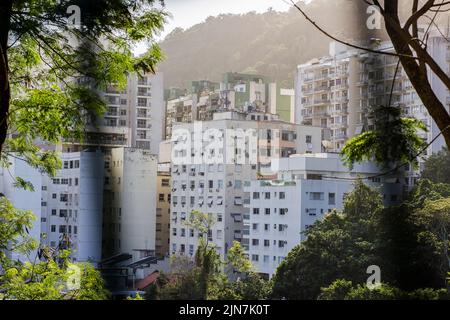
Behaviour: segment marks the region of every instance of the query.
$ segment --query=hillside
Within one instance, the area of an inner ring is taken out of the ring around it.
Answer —
[[[289,85],[293,84],[293,73],[297,65],[310,59],[327,53],[329,40],[304,19],[295,8],[287,12],[281,12],[269,11],[260,15],[254,12],[242,15],[235,15],[229,14],[216,17],[209,17],[204,23],[198,24],[186,30],[176,29],[160,43],[167,59],[158,68],[165,73],[166,86],[181,86],[188,81],[198,79],[219,80],[222,73],[229,71],[242,72],[254,72],[267,75],[274,80],[282,81]],[[366,7],[361,1],[337,0],[315,0],[305,8],[318,24],[323,26],[334,35],[344,39],[367,39],[371,37],[381,37],[373,33],[369,35],[365,27]],[[352,21],[351,17],[361,17],[364,21]]]

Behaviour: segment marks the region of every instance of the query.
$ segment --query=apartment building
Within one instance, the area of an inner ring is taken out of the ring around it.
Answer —
[[[77,152],[60,154],[63,165],[55,177],[42,176],[42,194],[41,243],[53,248],[70,249],[72,261],[89,262],[96,264],[101,260],[103,191],[103,154],[99,151],[92,152]]]
[[[103,206],[103,257],[108,258],[115,255],[125,253],[131,255],[133,260],[155,255],[156,204],[157,186],[157,157],[147,150],[132,148],[113,148],[105,157],[104,201]]]
[[[418,96],[401,65],[396,72],[398,58],[392,56],[375,54],[350,48],[336,43],[331,43],[329,55],[298,66],[296,76],[296,111],[295,122],[315,125],[323,127],[323,137],[326,141],[327,151],[336,152],[340,151],[347,140],[365,130],[373,128],[372,124],[368,116],[372,106],[392,104],[402,109],[405,116],[414,117],[424,122],[429,128],[428,133],[420,132],[421,136],[429,142],[439,134],[439,130]],[[449,71],[450,53],[450,47],[447,40],[436,30],[432,30],[428,36],[427,49],[430,54],[443,69]],[[430,72],[429,77],[433,90],[449,111],[450,93],[444,85],[435,75]],[[427,154],[440,151],[445,144],[442,135],[427,149]],[[421,173],[410,168],[405,183],[409,186],[413,186]],[[382,51],[394,52],[391,42],[373,43],[372,48]]]
[[[263,76],[230,72],[223,75],[223,81],[219,84],[208,81],[193,81],[189,94],[181,96],[177,95],[167,101],[166,108],[166,118],[165,139],[170,139],[173,125],[178,122],[209,121],[213,119],[213,115],[217,112],[230,111],[237,111],[241,112],[256,111],[275,114],[279,115],[280,119],[287,122],[294,122],[295,90],[283,87],[279,84],[270,82]]]
[[[360,85],[365,83],[360,81],[360,76],[364,72],[362,58],[359,51],[349,49],[345,46],[332,42],[330,46],[330,55],[319,59],[314,59],[305,64],[299,65],[297,69],[295,87],[296,107],[295,122],[308,125],[319,126],[323,128],[323,139],[329,141],[327,145],[328,151],[333,152],[340,151],[348,138],[361,132],[363,124],[363,112],[360,101],[365,99],[364,92],[360,90]]]
[[[309,149],[312,151],[321,149],[320,128],[308,127],[281,122],[274,115],[259,113],[223,112],[214,114],[214,120],[191,123],[180,123],[175,125],[172,137],[172,168],[171,173],[172,183],[170,253],[192,256],[196,252],[199,234],[185,225],[192,210],[199,210],[213,215],[215,223],[208,237],[217,247],[218,252],[224,257],[233,240],[241,241],[242,237],[244,206],[247,196],[243,189],[244,184],[260,177],[275,174],[264,170],[266,166],[270,166],[270,159]],[[273,151],[267,155],[267,150]],[[298,130],[303,132],[298,134]]]
[[[379,172],[377,167],[369,163],[355,166],[350,172],[342,163],[337,154],[303,154],[280,159],[272,164],[278,172],[278,179],[268,180],[256,180],[245,183],[244,192],[249,193],[249,202],[245,205],[248,210],[244,217],[243,239],[242,243],[252,262],[260,273],[272,276],[275,272],[278,266],[293,248],[305,239],[304,231],[315,222],[333,209],[342,209],[345,196],[353,187],[353,182],[347,178],[369,177]],[[401,193],[401,187],[397,184],[389,184],[384,190],[387,203],[397,202]],[[381,187],[382,178],[374,178],[367,183],[376,187]]]
[[[7,160],[10,164],[9,168],[4,167],[0,167],[0,197],[6,197],[17,210],[29,210],[33,212],[36,218],[31,228],[29,228],[29,236],[38,242],[40,241],[41,225],[41,221],[42,217],[41,212],[41,205],[46,205],[41,198],[41,190],[45,190],[45,186],[42,186],[41,173],[36,169],[31,167],[24,161],[10,155]],[[37,250],[33,251],[28,255],[24,255],[16,251],[7,251],[4,253],[11,259],[15,261],[28,262],[33,262],[37,255]],[[16,177],[19,177],[31,183],[36,191],[25,190],[15,186]]]
[[[149,150],[156,155],[163,136],[164,110],[164,99],[163,76],[162,72],[155,74],[146,74],[141,77],[136,74],[129,74],[126,88],[120,89],[112,85],[102,92],[102,96],[107,106],[106,113],[101,117],[96,117],[88,120],[85,139],[80,142],[72,142],[64,146],[64,150],[70,152],[79,151],[88,146],[100,146],[108,148],[125,147],[131,147]]]
[[[157,179],[156,183],[157,183],[156,220],[155,252],[157,257],[164,257],[169,255],[170,235],[170,214],[171,192],[171,184],[170,163],[159,163],[158,166]]]

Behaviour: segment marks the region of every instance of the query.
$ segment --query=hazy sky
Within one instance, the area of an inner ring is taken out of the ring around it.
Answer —
[[[216,16],[220,14],[233,13],[246,13],[251,11],[264,12],[271,7],[277,11],[287,11],[291,6],[283,0],[165,0],[166,10],[172,14],[172,18],[170,18],[163,31],[160,37],[162,39],[175,28],[178,27],[185,29],[202,22],[209,16]],[[141,45],[134,51],[138,54],[144,52],[146,47],[145,45]],[[304,1],[309,3],[310,0]]]
[[[203,21],[209,16],[215,16],[224,13],[244,13],[252,11],[265,12],[270,7],[278,11],[286,11],[290,6],[282,0],[165,0],[166,8],[173,16],[166,28],[164,33],[166,34],[173,30],[176,27],[187,28]]]

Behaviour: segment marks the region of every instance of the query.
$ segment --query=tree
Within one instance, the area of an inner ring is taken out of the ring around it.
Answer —
[[[279,266],[273,280],[273,298],[300,299],[316,299],[320,292],[320,288],[328,286],[332,281],[339,278],[348,279],[359,283],[364,281],[367,277],[366,270],[369,265],[380,264],[375,253],[376,219],[382,208],[382,199],[378,192],[358,181],[355,185],[354,190],[346,197],[343,212],[333,211],[317,222],[305,232],[307,239],[289,252],[288,256]]]
[[[161,58],[160,48],[153,41],[154,33],[162,28],[166,14],[159,10],[151,9],[155,0],[101,0],[97,1],[73,0],[4,0],[0,5],[0,151],[4,151],[8,133],[11,128],[24,130],[27,134],[23,140],[33,137],[32,132],[19,126],[23,117],[28,115],[29,126],[36,130],[35,135],[51,142],[55,139],[79,137],[84,112],[102,112],[103,105],[94,89],[102,89],[112,84],[123,85],[129,72],[151,72],[155,70],[155,65]],[[144,40],[154,43],[145,56],[134,58],[132,52],[132,45]],[[83,77],[90,81],[80,81],[77,86],[69,81]],[[50,125],[54,126],[52,131],[44,130]],[[104,9],[108,9],[108,14],[104,14]],[[52,122],[58,116],[58,121]],[[63,102],[62,106],[55,105]]]
[[[70,263],[69,258],[70,251],[64,250],[52,253],[45,247],[39,246],[36,240],[30,237],[28,230],[32,228],[35,215],[30,211],[16,209],[6,197],[0,197],[0,298],[5,299],[32,300],[65,300],[69,299],[78,300],[100,300],[105,299],[110,295],[104,286],[104,282],[99,272],[87,263]],[[5,252],[14,252],[19,253],[28,258],[28,262],[12,261]],[[32,252],[39,249],[42,254],[40,259],[37,257],[32,260]],[[68,288],[71,279],[75,279],[78,285]],[[79,274],[74,274],[75,270]]]
[[[227,257],[224,262],[218,253],[214,244],[210,243],[207,236],[200,238],[197,251],[193,260],[183,257],[174,257],[171,266],[171,272],[167,277],[167,281],[158,284],[151,289],[151,299],[183,299],[206,300],[218,300],[265,299],[269,296],[271,289],[271,283],[263,279],[254,271],[254,267],[249,260],[239,242],[234,241],[232,246],[228,251]],[[213,215],[194,210],[185,224],[198,231],[201,236],[209,235],[214,223]],[[233,280],[237,274],[238,278]]]
[[[418,130],[427,131],[426,126],[419,120],[412,118],[401,118],[401,109],[394,107],[379,106],[370,111],[370,118],[372,118],[374,123],[374,129],[367,131],[348,140],[342,150],[341,155],[346,164],[351,168],[355,162],[369,161],[373,160],[382,167],[386,168],[390,166],[411,163],[417,165],[417,155],[421,152],[425,145],[424,141],[418,134]]]
[[[365,283],[368,276],[366,272],[369,266],[376,265],[381,268],[381,278],[384,283],[409,293],[419,290],[439,290],[446,287],[449,268],[449,243],[448,239],[450,198],[448,185],[433,185],[428,181],[422,180],[409,199],[399,206],[383,208],[379,193],[359,182],[346,198],[342,212],[333,212],[325,216],[323,220],[316,222],[306,233],[307,239],[292,250],[280,265],[274,277],[273,294],[274,298],[301,299],[316,299],[321,292],[321,288],[329,287],[335,280],[342,279],[357,284]],[[337,288],[332,287],[333,294],[342,298],[349,283],[341,282]],[[368,297],[372,294],[359,288],[357,297]],[[424,194],[430,194],[431,200],[424,199]]]
[[[428,179],[436,183],[443,183],[450,184],[450,153],[449,149],[443,149],[439,153],[431,155],[427,159],[424,164],[424,169],[421,174],[421,179]]]
[[[97,1],[75,0],[5,0],[0,2],[0,165],[8,169],[11,157],[24,161],[44,174],[54,176],[62,164],[56,151],[40,149],[36,142],[56,144],[62,141],[83,140],[85,125],[93,122],[96,116],[105,112],[105,104],[98,92],[110,86],[123,88],[129,73],[155,72],[156,63],[162,59],[162,54],[153,37],[162,28],[167,14],[153,8],[154,0],[101,0]],[[64,293],[61,284],[66,278],[70,277],[66,251],[56,255],[49,254],[49,248],[40,247],[40,252],[47,252],[42,259],[28,263],[12,262],[4,252],[13,251],[28,255],[39,247],[37,242],[29,238],[28,231],[32,226],[32,212],[16,210],[3,195],[0,199],[0,291],[4,297],[18,299],[81,299],[102,298],[106,296],[99,274],[88,265],[75,265],[82,270],[85,279],[81,281],[81,291]],[[133,57],[132,48],[138,41],[148,41],[151,45],[149,51],[141,57]],[[15,187],[34,191],[33,185],[20,177],[15,177]]]
[[[447,289],[433,289],[429,288],[423,289],[418,289],[412,292],[406,292],[385,283],[381,283],[377,288],[369,289],[368,287],[361,284],[355,285],[350,281],[342,279],[338,279],[329,286],[321,289],[321,293],[318,298],[320,300],[440,300],[449,300],[449,295]]]
[[[443,12],[447,12],[449,3],[444,1],[439,2],[435,0],[427,0],[419,6],[420,0],[406,1],[401,1],[397,0],[389,1],[384,1],[383,6],[379,0],[360,0],[369,5],[376,6],[383,17],[387,33],[394,46],[395,53],[384,52],[352,44],[337,38],[315,23],[313,19],[307,15],[304,9],[291,0],[296,9],[312,24],[321,32],[334,40],[352,47],[381,55],[390,55],[397,56],[419,97],[440,130],[445,140],[447,147],[450,148],[450,115],[433,90],[428,75],[429,71],[438,77],[445,87],[450,88],[450,78],[437,61],[433,59],[427,51],[427,45],[428,35],[430,28],[435,22],[437,15]],[[411,15],[402,23],[399,12],[399,7],[406,8],[410,8]],[[425,23],[429,24],[422,38],[419,35],[419,30],[418,26],[420,22]]]

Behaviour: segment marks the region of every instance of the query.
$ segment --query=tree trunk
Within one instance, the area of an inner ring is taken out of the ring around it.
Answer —
[[[398,15],[398,0],[385,1],[385,10],[384,14],[386,29],[395,49],[397,53],[402,54],[400,60],[404,69],[417,93],[424,105],[442,133],[448,148],[450,149],[450,115],[444,106],[433,91],[429,81],[426,68],[421,68],[415,59],[404,56],[414,56],[410,46],[413,41],[412,36],[406,37],[401,27]],[[429,65],[428,61],[431,57],[425,56],[415,50],[419,59],[423,61]]]
[[[5,140],[6,140],[8,128],[8,117],[10,101],[10,96],[9,71],[7,50],[12,8],[12,0],[2,0],[0,3],[0,152],[2,151]]]

